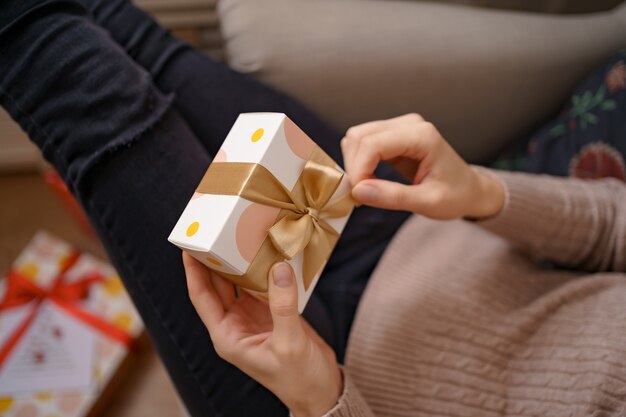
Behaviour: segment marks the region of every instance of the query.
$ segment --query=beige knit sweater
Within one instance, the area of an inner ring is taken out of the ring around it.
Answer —
[[[337,406],[326,415],[336,417],[385,416],[626,416],[626,241],[626,184],[613,180],[588,181],[496,172],[508,191],[505,207],[499,216],[482,222],[454,221],[444,222],[413,216],[396,235],[374,273],[359,306],[350,337],[344,374],[344,391]],[[546,268],[546,259],[558,263],[563,269]]]

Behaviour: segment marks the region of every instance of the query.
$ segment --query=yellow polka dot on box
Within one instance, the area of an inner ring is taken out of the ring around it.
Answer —
[[[197,189],[184,210],[169,237],[169,241],[186,251],[208,267],[224,275],[242,276],[248,269],[268,235],[268,230],[276,221],[280,209],[248,200],[238,195],[214,194],[204,194]],[[257,164],[265,168],[288,190],[292,190],[300,178],[306,163],[314,152],[321,152],[317,144],[283,113],[246,113],[239,116],[224,141],[213,163],[246,163]],[[299,254],[288,261],[295,270],[299,293],[299,311],[303,310],[321,273],[322,267],[308,286],[303,283],[303,255]],[[350,193],[348,177],[344,175],[330,200],[341,199]],[[337,233],[341,233],[349,217],[348,212],[343,216],[324,219]],[[333,163],[335,169],[344,172],[337,164]]]
[[[0,367],[0,417],[81,417],[90,415],[100,408],[101,394],[105,389],[115,389],[109,385],[130,354],[129,347],[87,326],[47,301],[43,301],[37,315]],[[64,281],[71,285],[89,274],[97,273],[103,280],[89,286],[87,299],[80,299],[81,309],[100,318],[127,332],[133,339],[139,337],[143,331],[143,325],[116,272],[110,265],[84,252],[64,275]],[[44,232],[38,232],[13,264],[12,269],[30,282],[43,289],[51,289],[59,276],[61,266],[65,264],[74,250],[69,244]],[[36,302],[32,301],[17,308],[0,311],[0,348],[6,342],[29,314]],[[0,303],[6,292],[7,279],[0,279]],[[70,380],[69,372],[87,375],[85,380]]]

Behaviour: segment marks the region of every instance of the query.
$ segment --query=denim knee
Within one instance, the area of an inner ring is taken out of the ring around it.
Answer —
[[[60,172],[70,187],[74,187],[98,160],[135,139],[156,123],[171,103],[172,97],[162,94],[153,84],[149,73],[134,62],[111,38],[106,31],[96,25],[79,1],[63,0],[6,0],[1,7],[0,22],[0,102],[40,148],[45,156]]]

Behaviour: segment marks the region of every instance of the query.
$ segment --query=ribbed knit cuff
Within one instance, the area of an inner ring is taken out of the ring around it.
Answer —
[[[343,376],[343,392],[337,404],[327,413],[322,417],[374,417],[374,415],[356,387],[348,373],[346,372],[345,368],[341,367],[341,371]]]
[[[503,184],[505,191],[505,201],[502,209],[498,215],[489,218],[476,220],[476,224],[496,234],[511,240],[527,244],[534,242],[543,233],[536,233],[545,227],[550,228],[550,223],[560,220],[559,205],[552,203],[562,200],[556,196],[562,189],[558,183],[561,179],[555,180],[548,176],[531,175],[523,173],[517,173],[485,169],[481,170]],[[540,182],[539,177],[543,177]]]
[[[336,405],[321,417],[375,417],[349,376],[346,372],[343,366],[340,365],[343,381],[343,391]],[[289,417],[294,417],[294,415],[290,412]]]
[[[626,211],[623,203],[626,199],[626,188],[622,182],[613,178],[588,180],[566,177],[497,171],[484,169],[485,174],[491,175],[502,183],[505,189],[505,202],[503,208],[499,214],[491,218],[476,221],[477,225],[515,244],[534,258],[549,260],[563,266],[592,271],[623,270],[626,260],[623,254],[626,247]]]

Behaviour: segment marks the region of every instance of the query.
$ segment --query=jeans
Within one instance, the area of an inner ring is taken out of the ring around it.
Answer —
[[[269,391],[215,354],[207,331],[189,301],[179,249],[167,242],[167,237],[239,112],[284,112],[341,165],[340,135],[293,99],[217,62],[172,36],[127,0],[3,0],[0,6],[0,102],[41,150],[45,158],[55,166],[86,212],[143,319],[150,336],[189,412],[195,416],[287,416],[286,407]],[[361,206],[354,211],[303,315],[343,359],[350,329],[357,305],[370,275],[394,233],[409,215]],[[376,175],[387,179],[400,180],[399,174],[382,164]]]

